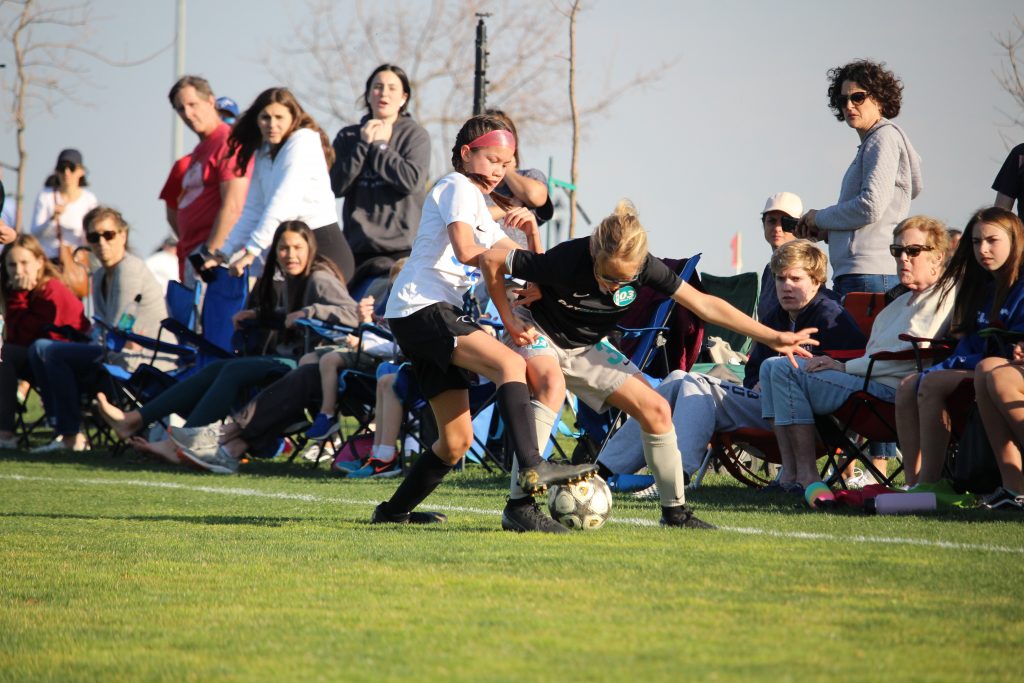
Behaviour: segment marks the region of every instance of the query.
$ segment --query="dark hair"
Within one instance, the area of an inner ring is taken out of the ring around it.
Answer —
[[[13,290],[6,263],[6,258],[10,251],[17,247],[23,248],[29,251],[43,263],[43,269],[40,275],[35,291],[37,291],[51,279],[60,279],[60,274],[56,267],[47,257],[39,241],[34,235],[21,233],[11,242],[4,246],[0,256],[0,290],[3,294],[4,299],[0,304],[6,310],[6,300]]]
[[[172,87],[169,93],[168,98],[173,108],[175,105],[175,97],[184,87],[193,87],[199,96],[210,99],[215,97],[213,91],[208,81],[204,78],[194,75],[185,75],[178,80]]]
[[[1006,262],[994,275],[995,287],[989,319],[994,320],[1003,304],[1009,291],[1019,281],[1021,268],[1024,263],[1024,225],[1014,213],[997,207],[989,207],[975,212],[967,223],[964,234],[936,286],[948,290],[959,285],[954,301],[950,329],[954,335],[963,335],[975,331],[977,314],[985,299],[992,276],[978,264],[974,255],[973,228],[980,223],[991,223],[1000,227],[1007,233],[1011,241],[1010,254]]]
[[[60,185],[60,180],[58,174],[55,172],[49,175],[44,182],[44,187],[51,189],[57,189]],[[89,184],[86,176],[84,173],[79,181],[79,187],[87,187]],[[76,166],[81,166],[85,170],[84,164],[76,164]]]
[[[411,100],[412,92],[409,79],[405,71],[396,65],[390,64],[382,64],[372,72],[367,80],[363,96],[363,102],[368,112],[372,109],[369,102],[369,96],[373,80],[376,75],[382,72],[387,71],[392,73],[399,78],[403,88],[406,99],[399,110],[399,115],[406,114],[409,104]]]
[[[277,293],[274,287],[274,276],[279,270],[285,278],[293,277],[294,282],[288,284],[290,299],[286,304],[288,313],[300,309],[307,279],[314,270],[325,270],[331,273],[344,285],[345,279],[334,263],[324,256],[318,253],[316,237],[305,222],[298,220],[282,221],[276,230],[268,250],[264,270],[257,283],[255,301],[261,318],[266,318],[272,315],[277,306]],[[280,269],[277,252],[280,240],[286,232],[300,234],[309,247],[309,254],[306,266],[303,272],[297,276],[289,276]]]
[[[271,147],[271,159],[276,158],[277,153],[293,132],[301,128],[307,128],[319,133],[326,164],[329,169],[333,164],[335,156],[333,148],[324,131],[320,128],[311,115],[305,112],[293,94],[286,87],[274,87],[263,91],[237,120],[229,137],[229,154],[237,154],[235,174],[242,177],[252,156],[264,143],[258,125],[258,116],[269,104],[279,104],[287,108],[293,117],[292,127],[284,136],[279,144]]]
[[[882,116],[888,119],[895,119],[900,112],[903,87],[902,81],[890,71],[884,68],[885,64],[864,60],[857,60],[842,66],[831,69],[826,73],[830,81],[827,93],[829,106],[839,122],[844,121],[843,108],[839,104],[842,85],[845,81],[855,82],[866,90],[869,95],[879,104]]]
[[[458,132],[452,151],[451,159],[453,167],[456,171],[465,175],[476,184],[484,184],[485,180],[476,174],[467,173],[464,169],[461,153],[463,147],[482,135],[495,130],[505,130],[514,134],[505,121],[496,116],[485,114],[473,116],[465,122]],[[512,205],[509,199],[498,194],[491,193],[491,199],[501,208],[507,211]]]

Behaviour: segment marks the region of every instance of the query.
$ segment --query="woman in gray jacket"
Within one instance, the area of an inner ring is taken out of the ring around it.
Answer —
[[[842,297],[851,291],[874,292],[886,291],[897,284],[894,262],[889,253],[890,238],[896,225],[909,215],[910,203],[922,190],[920,159],[903,130],[890,121],[900,113],[903,86],[900,80],[882,64],[864,60],[858,60],[829,71],[830,84],[828,90],[829,106],[835,116],[857,132],[860,142],[857,153],[843,179],[838,202],[828,208],[807,211],[796,229],[797,236],[823,239],[829,243],[829,259],[833,268],[833,291]]]

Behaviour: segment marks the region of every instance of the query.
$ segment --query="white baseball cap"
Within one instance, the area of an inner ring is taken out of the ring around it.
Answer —
[[[781,211],[793,218],[799,219],[802,215],[803,211],[803,207],[801,199],[795,194],[790,192],[779,192],[769,197],[762,212],[762,214],[775,210]]]

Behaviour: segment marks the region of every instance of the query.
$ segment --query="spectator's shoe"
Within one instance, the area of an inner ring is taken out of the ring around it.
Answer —
[[[347,460],[343,461],[335,460],[332,463],[330,468],[332,473],[337,476],[346,477],[352,473],[360,469],[364,463],[360,460]]]
[[[305,433],[306,437],[314,441],[323,441],[339,431],[339,426],[338,422],[333,416],[322,413],[318,413],[313,423]]]
[[[871,485],[878,483],[870,472],[860,472],[858,475],[859,470],[855,470],[855,476],[850,478],[845,481],[846,488],[850,490],[859,490]]]
[[[349,473],[347,478],[354,479],[377,477],[385,477],[394,476],[400,473],[400,469],[397,467],[398,461],[397,457],[387,461],[381,460],[372,456],[363,466]]]
[[[654,477],[649,475],[619,474],[615,474],[608,478],[607,483],[610,490],[614,493],[634,493],[648,489],[655,483]]]
[[[18,449],[19,445],[18,436],[13,436],[9,438],[0,438],[0,449],[6,449],[11,450]]]
[[[204,454],[210,454],[215,453],[219,445],[220,425],[207,425],[198,427],[172,427],[168,429],[168,435],[178,448],[187,449],[193,453]]]
[[[644,489],[634,492],[630,494],[633,498],[643,500],[649,500],[658,499],[660,496],[658,488],[656,484],[651,484],[650,486]]]
[[[521,469],[518,478],[518,483],[524,492],[533,495],[544,492],[552,485],[561,485],[578,482],[595,476],[598,468],[596,464],[558,464],[543,460],[534,467]]]
[[[31,453],[35,453],[39,454],[66,451],[81,452],[87,450],[88,446],[84,438],[81,440],[76,439],[75,443],[69,447],[67,443],[60,439],[55,439],[50,443],[31,449]]]
[[[386,503],[382,503],[375,508],[371,521],[372,524],[390,523],[397,524],[424,524],[445,523],[447,519],[446,515],[438,512],[424,511],[417,511],[395,514],[386,513],[383,509]]]
[[[999,487],[991,494],[982,498],[979,506],[985,509],[994,510],[1024,511],[1024,495],[1018,495],[1003,487]]]
[[[504,530],[519,532],[537,531],[547,533],[570,533],[569,529],[546,515],[531,497],[520,501],[509,500],[503,511],[501,525]]]
[[[221,446],[212,454],[199,454],[183,448],[178,449],[178,455],[187,463],[199,469],[219,474],[237,474],[239,467],[239,460],[231,455]]]
[[[683,506],[669,507],[662,507],[663,514],[660,522],[660,526],[685,528],[694,529],[716,529],[717,527],[703,521],[696,517],[688,506],[684,504]]]

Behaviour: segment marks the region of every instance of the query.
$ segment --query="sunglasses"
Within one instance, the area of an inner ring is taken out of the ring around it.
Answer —
[[[837,99],[837,103],[840,109],[845,108],[848,102],[853,104],[855,106],[859,106],[864,103],[869,95],[866,91],[860,91],[847,95],[840,95]]]
[[[925,251],[933,251],[935,247],[924,245],[909,245],[903,246],[894,244],[889,247],[890,254],[896,258],[900,258],[903,254],[905,252],[909,258],[915,258]]]
[[[56,170],[58,173],[69,172],[74,172],[78,168],[76,164],[72,162],[62,162],[56,166]]]
[[[608,277],[598,272],[595,267],[594,274],[597,279],[609,285],[612,285],[620,287],[628,285],[636,281],[640,275],[639,270],[633,277],[626,279],[617,279]]]
[[[108,242],[113,240],[119,233],[118,231],[105,231],[103,232],[88,232],[86,235],[86,240],[92,244],[97,244],[102,239]]]

